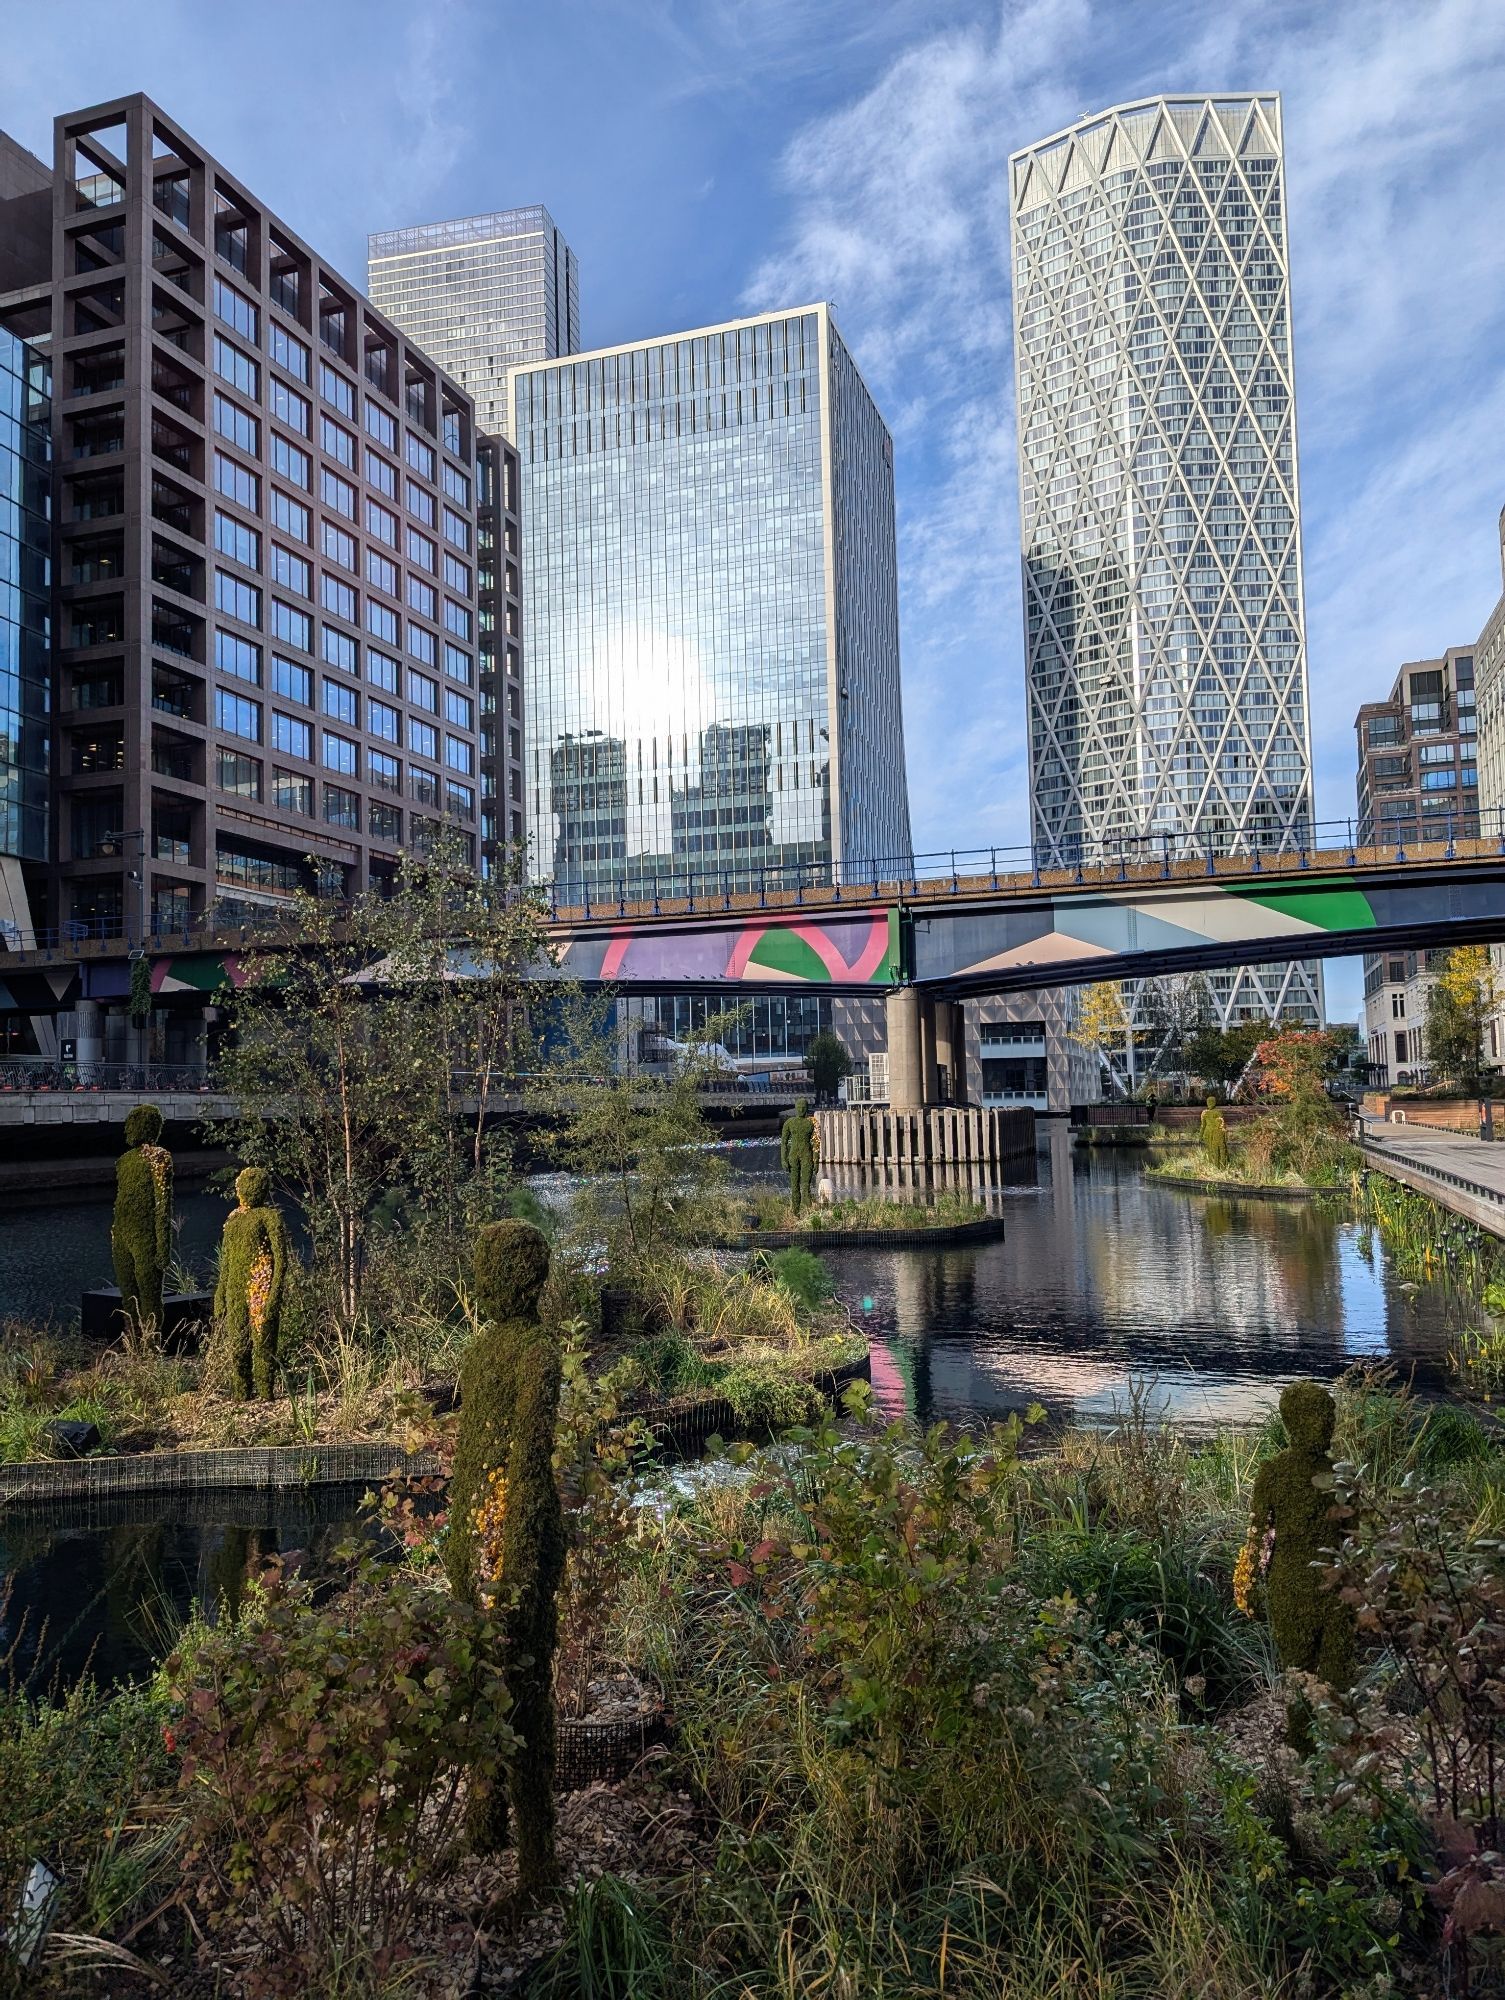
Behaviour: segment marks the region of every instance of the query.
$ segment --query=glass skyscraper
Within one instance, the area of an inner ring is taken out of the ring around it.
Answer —
[[[0,327],[0,933],[18,941],[30,928],[30,907],[20,863],[45,864],[48,858],[50,567],[50,403],[44,355]]]
[[[521,457],[527,730],[524,785],[533,870],[564,902],[606,896],[756,888],[760,882],[829,880],[835,867],[910,854],[900,695],[892,440],[825,306],[819,305],[516,369],[512,431]]]
[[[1033,837],[1046,866],[1131,856],[1293,848],[1309,835],[1312,791],[1280,99],[1262,95],[1160,97],[1098,114],[1017,153],[1010,162],[1015,340]],[[1320,1019],[1320,978],[1314,965],[1211,974],[1223,1018],[1274,1011]]]
[[[579,282],[577,260],[544,207],[531,206],[369,235],[368,240],[368,291],[372,301],[474,397],[479,431],[488,435],[507,434],[506,381],[512,366],[575,352],[579,344]]]

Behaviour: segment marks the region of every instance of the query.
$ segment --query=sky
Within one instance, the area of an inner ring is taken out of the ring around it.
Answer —
[[[1505,501],[1505,182],[1497,156],[1505,77],[1505,0],[1241,0],[1237,7],[1148,0],[526,0],[266,0],[234,10],[183,0],[73,0],[65,10],[0,0],[0,127],[50,157],[52,115],[142,88],[352,279],[363,282],[367,231],[542,200],[578,254],[585,347],[659,335],[749,312],[827,299],[895,438],[906,742],[916,849],[1027,842],[1027,778],[1005,163],[1009,152],[1097,109],[1156,92],[1278,90],[1283,94],[1316,806],[1321,819],[1354,812],[1354,710],[1386,694],[1399,665],[1475,639],[1501,589],[1498,518]],[[1359,1012],[1357,968],[1329,968],[1329,1009],[1340,1019]]]

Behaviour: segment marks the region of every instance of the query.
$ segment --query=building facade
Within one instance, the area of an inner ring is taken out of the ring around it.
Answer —
[[[831,878],[842,869],[911,853],[899,680],[892,441],[825,306],[817,305],[514,370],[512,431],[521,461],[527,734],[523,784],[532,868],[562,902]]]
[[[50,382],[45,354],[0,326],[0,938],[21,948],[35,942],[34,907],[42,906],[44,872],[49,853],[49,720],[51,603]]]
[[[211,907],[249,920],[305,887],[340,897],[391,882],[404,847],[424,848],[447,820],[474,851],[480,823],[476,441],[471,399],[157,106],[138,94],[56,120],[49,307],[57,581],[53,681],[51,922],[133,935],[182,925]]]
[[[514,366],[576,352],[580,344],[578,262],[545,207],[532,206],[373,234],[368,238],[368,289],[371,300],[445,369],[474,398],[478,426],[487,435],[508,434],[507,377]]]
[[[1360,842],[1388,845],[1476,837],[1479,831],[1478,724],[1475,701],[1475,647],[1450,647],[1441,658],[1403,665],[1386,701],[1361,705],[1356,718],[1358,744],[1356,833]]]
[[[1479,795],[1488,828],[1493,833],[1501,823],[1500,816],[1505,810],[1505,587],[1489,616],[1474,649],[1475,680],[1478,710]],[[1498,523],[1501,576],[1505,585],[1505,510],[1501,512]]]
[[[1261,95],[1162,97],[1105,111],[1019,152],[1010,161],[1017,403],[1033,840],[1043,863],[1289,848],[1308,838],[1313,815],[1280,99]],[[1316,1023],[1323,1007],[1316,965],[1236,968],[1209,980],[1224,1021],[1276,1014]]]
[[[494,872],[504,851],[513,867],[520,863],[524,839],[523,778],[523,735],[524,721],[522,667],[520,468],[516,450],[504,437],[481,437],[478,446],[478,561],[482,861],[487,874]]]

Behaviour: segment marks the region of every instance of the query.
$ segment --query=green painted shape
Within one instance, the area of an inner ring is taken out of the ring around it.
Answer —
[[[831,976],[824,963],[812,947],[792,931],[780,927],[766,931],[749,956],[748,965],[759,965],[809,983],[831,983]]]
[[[158,962],[164,965],[166,976],[190,988],[208,994],[217,992],[227,984],[223,955],[183,956]]]
[[[1339,877],[1280,889],[1257,889],[1244,884],[1224,885],[1224,893],[1253,902],[1274,912],[1309,924],[1315,929],[1331,932],[1376,928],[1377,921],[1366,894]]]

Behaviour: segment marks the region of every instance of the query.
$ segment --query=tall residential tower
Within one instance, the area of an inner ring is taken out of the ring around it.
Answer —
[[[537,205],[372,234],[368,239],[368,288],[371,299],[474,397],[479,430],[488,435],[508,433],[506,374],[514,366],[574,352],[579,346],[579,282],[577,261],[545,208]]]
[[[1312,799],[1280,98],[1259,95],[1158,97],[1095,115],[1018,153],[1010,160],[1017,393],[1033,837],[1046,862],[1295,846],[1312,823]],[[1320,1020],[1322,987],[1315,966],[1247,967],[1209,977],[1223,1019],[1278,1011],[1298,1019]]]

